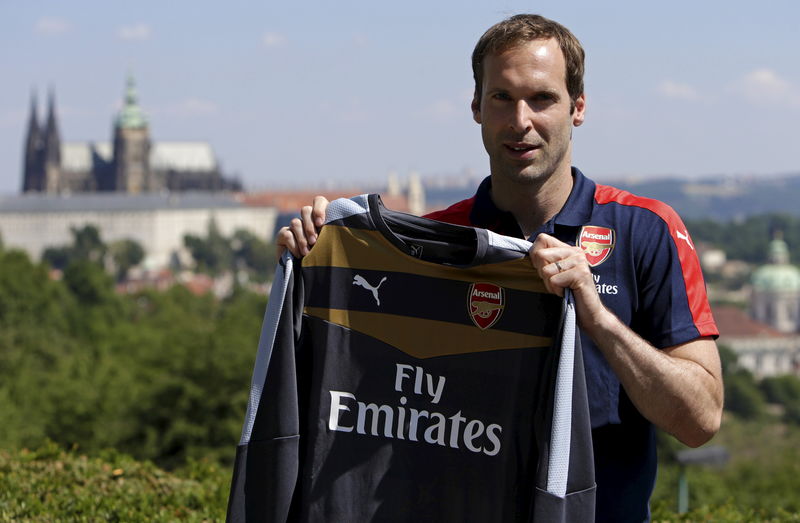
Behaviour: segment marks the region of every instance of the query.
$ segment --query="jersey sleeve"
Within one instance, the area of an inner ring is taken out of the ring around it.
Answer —
[[[662,204],[654,210],[655,216],[651,216],[653,222],[638,245],[639,251],[636,257],[636,269],[639,282],[639,309],[634,317],[634,329],[657,348],[665,348],[706,336],[717,337],[718,331],[708,302],[705,284],[696,250],[687,229],[678,215],[671,207]]]
[[[631,322],[632,329],[657,348],[665,348],[706,336],[717,337],[718,333],[707,297],[705,284],[695,247],[686,227],[676,212],[668,205],[657,200],[641,197],[610,186],[598,185],[595,195],[596,203],[600,205],[618,205],[617,224],[625,230],[633,251],[636,291],[633,316]]]
[[[300,280],[293,269],[293,260],[287,252],[278,265],[261,331],[246,415],[239,444],[237,448],[227,512],[227,522],[261,522],[286,521],[290,510],[298,475],[299,445],[299,415],[295,352],[298,337],[302,296]]]

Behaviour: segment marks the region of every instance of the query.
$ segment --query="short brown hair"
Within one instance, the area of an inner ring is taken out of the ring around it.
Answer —
[[[475,100],[479,103],[482,95],[483,61],[487,55],[501,53],[507,50],[534,40],[554,38],[558,42],[566,62],[566,82],[568,92],[573,104],[584,91],[583,79],[585,53],[579,41],[567,28],[560,24],[539,15],[529,14],[519,14],[502,21],[489,28],[478,41],[472,55],[472,66],[475,83]]]

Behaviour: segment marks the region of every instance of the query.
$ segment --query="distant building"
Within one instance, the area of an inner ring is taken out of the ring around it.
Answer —
[[[718,343],[729,348],[736,353],[739,366],[748,370],[757,378],[789,374],[800,376],[800,335],[781,332],[770,326],[752,319],[744,310],[733,306],[715,306],[712,311],[720,333]]]
[[[139,106],[133,78],[129,77],[125,94],[124,107],[114,119],[113,142],[62,142],[57,118],[54,93],[49,94],[47,116],[43,126],[38,120],[36,98],[32,97],[27,133],[25,138],[22,189],[24,193],[34,192],[51,194],[68,193],[117,192],[132,194],[166,191],[206,191],[241,190],[241,182],[223,176],[210,144],[203,142],[155,142],[151,140],[147,119]]]
[[[755,320],[771,326],[782,333],[794,333],[800,329],[800,269],[790,263],[788,247],[779,234],[770,242],[768,257],[769,263],[758,268],[754,272],[751,280],[752,286],[752,294],[750,304],[750,314]]]
[[[0,198],[0,233],[4,247],[23,249],[34,259],[39,259],[46,248],[70,244],[73,240],[71,229],[93,224],[98,227],[105,242],[131,238],[140,243],[147,254],[143,264],[147,269],[158,269],[169,266],[180,253],[185,235],[189,234],[206,237],[212,220],[223,235],[229,236],[238,229],[246,229],[265,241],[272,239],[277,212],[274,208],[246,204],[241,197],[226,193],[185,192],[169,194],[155,193],[134,195],[113,193],[61,195],[53,194],[29,194]]]

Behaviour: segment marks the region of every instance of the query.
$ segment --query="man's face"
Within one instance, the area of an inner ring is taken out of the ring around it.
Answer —
[[[585,100],[583,94],[575,101],[574,112],[566,85],[566,67],[564,58],[556,39],[531,41],[498,54],[486,56],[483,63],[482,100],[473,100],[472,107],[474,120],[481,125],[483,142],[489,156],[492,176],[499,181],[504,179],[525,184],[540,184],[555,173],[569,172],[571,160],[571,128],[583,122]]]

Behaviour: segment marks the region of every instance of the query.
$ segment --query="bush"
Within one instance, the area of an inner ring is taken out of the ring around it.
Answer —
[[[151,521],[218,521],[224,518],[231,473],[210,461],[193,462],[172,474],[165,472],[149,462],[137,462],[128,456],[107,450],[97,457],[81,455],[74,451],[65,451],[52,442],[35,451],[22,450],[14,452],[0,451],[0,520],[5,521]]]

